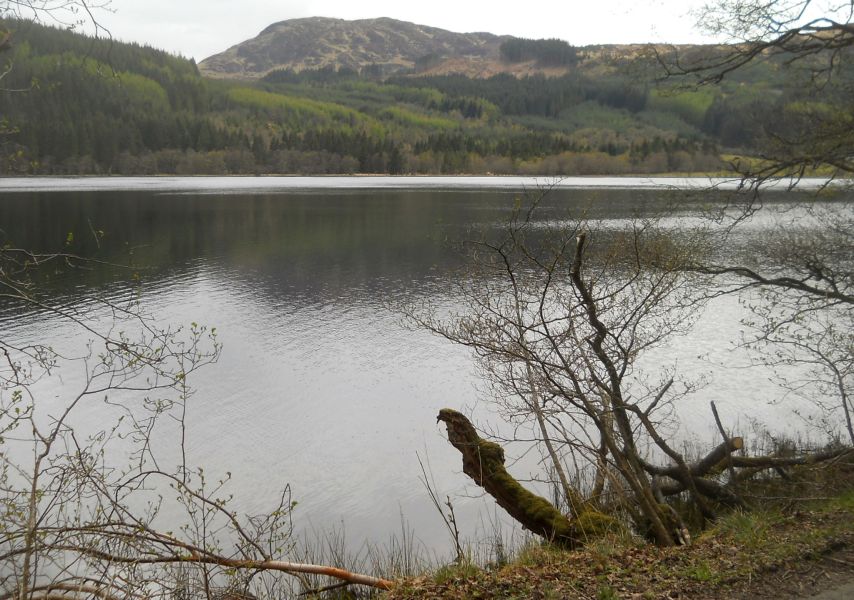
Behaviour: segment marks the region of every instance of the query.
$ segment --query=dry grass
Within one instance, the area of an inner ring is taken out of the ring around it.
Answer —
[[[565,552],[546,546],[528,546],[511,564],[498,569],[444,568],[440,573],[402,580],[387,598],[561,598],[598,599],[623,598],[640,599],[769,597],[774,598],[799,597],[845,577],[854,577],[854,466],[846,464],[800,472],[790,481],[771,480],[760,482],[748,492],[765,498],[761,510],[726,515],[687,547],[660,549],[629,535],[614,536],[596,542],[581,551]]]

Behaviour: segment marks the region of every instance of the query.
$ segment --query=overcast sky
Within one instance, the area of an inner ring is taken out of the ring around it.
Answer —
[[[199,61],[256,35],[271,23],[288,19],[315,16],[358,19],[384,16],[460,32],[482,31],[533,38],[561,38],[575,45],[602,43],[660,42],[685,43],[708,41],[694,30],[694,20],[688,13],[691,8],[703,5],[703,0],[493,0],[426,0],[422,1],[388,0],[111,0],[112,12],[99,11],[96,16],[117,40],[145,43]]]

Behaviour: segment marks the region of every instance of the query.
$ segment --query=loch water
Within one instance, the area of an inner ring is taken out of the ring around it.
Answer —
[[[188,403],[187,462],[213,474],[231,473],[234,505],[239,512],[262,512],[274,505],[285,483],[299,503],[293,515],[297,529],[308,532],[340,526],[354,548],[367,539],[378,543],[408,527],[423,546],[441,553],[448,549],[446,534],[422,484],[419,458],[429,465],[438,493],[451,496],[465,536],[480,537],[500,515],[461,473],[459,455],[448,443],[434,417],[443,406],[470,412],[482,425],[501,426],[469,350],[403,324],[396,305],[428,299],[442,305],[448,293],[448,279],[460,274],[459,242],[501,227],[516,203],[549,190],[535,219],[554,222],[580,215],[606,223],[662,215],[676,223],[698,219],[727,192],[701,191],[708,182],[588,179],[573,184],[525,180],[419,178],[401,183],[393,179],[267,178],[108,179],[0,180],[0,231],[13,246],[47,252],[67,248],[107,263],[132,264],[131,269],[93,263],[85,269],[62,270],[41,283],[58,305],[82,312],[99,297],[120,301],[133,294],[160,325],[197,323],[216,327],[223,350],[219,362],[192,375],[193,394]],[[735,350],[743,308],[732,296],[710,304],[692,332],[657,350],[653,360],[705,377],[708,383],[680,408],[679,435],[713,442],[716,430],[707,410],[713,399],[730,425],[749,429],[754,421],[784,428],[792,426],[791,411],[765,373],[747,367],[749,360]],[[37,341],[73,351],[86,337],[57,315],[8,303],[0,308],[0,336],[5,341]],[[41,394],[61,403],[80,376],[69,371],[41,381]],[[539,456],[520,444],[512,453],[523,458],[509,466],[519,478],[529,478],[538,468]],[[797,205],[809,191],[771,193],[777,208]],[[82,413],[97,428],[104,404],[94,403]],[[751,227],[764,227],[761,217]]]

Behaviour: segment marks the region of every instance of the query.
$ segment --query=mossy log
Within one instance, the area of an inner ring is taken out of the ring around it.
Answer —
[[[463,414],[451,409],[442,409],[436,419],[446,424],[450,443],[461,452],[463,459],[463,471],[495,499],[497,503],[526,529],[562,546],[573,548],[580,546],[592,536],[615,525],[614,519],[592,509],[570,519],[560,512],[547,500],[525,489],[506,470],[504,464],[504,451],[498,444],[480,438],[470,421]]]

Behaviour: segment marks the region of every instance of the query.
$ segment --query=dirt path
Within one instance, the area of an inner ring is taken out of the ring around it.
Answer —
[[[851,538],[840,542],[838,547],[812,560],[802,560],[782,566],[778,571],[765,573],[730,596],[733,600],[739,598],[817,600],[854,600],[854,546]]]
[[[822,592],[814,596],[808,597],[812,600],[851,600],[854,596],[854,582],[850,582],[842,586]]]

